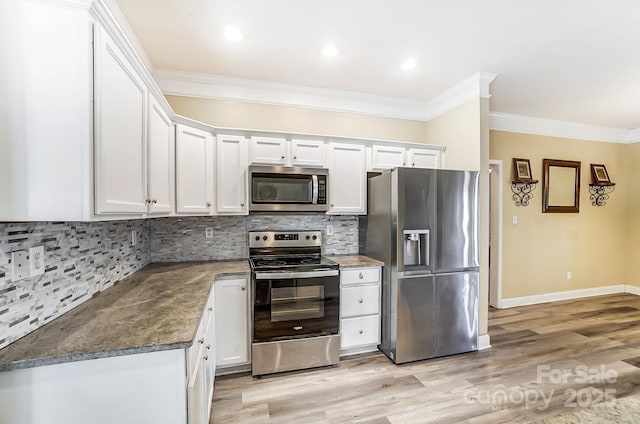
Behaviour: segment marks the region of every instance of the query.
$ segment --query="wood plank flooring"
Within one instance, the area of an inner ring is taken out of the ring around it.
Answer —
[[[356,423],[369,424],[524,423],[573,412],[581,407],[588,407],[628,396],[640,395],[640,296],[619,294],[500,310],[491,309],[489,313],[489,331],[492,349],[396,366],[380,352],[342,360],[338,366],[253,379],[250,374],[218,379],[215,384],[211,423]]]

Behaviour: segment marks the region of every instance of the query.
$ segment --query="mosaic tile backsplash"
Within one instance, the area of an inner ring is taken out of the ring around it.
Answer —
[[[148,223],[142,220],[110,222],[41,222],[0,224],[0,348],[32,331],[87,300],[94,294],[105,289],[149,263],[150,257]],[[38,246],[45,246],[45,272],[41,275],[12,282],[11,252],[25,250]],[[130,246],[131,230],[137,231],[139,240],[135,247]]]
[[[255,230],[323,230],[323,254],[358,254],[358,218],[354,216],[300,215],[252,215],[248,216],[189,217],[161,218],[149,220],[151,243],[151,262],[174,262],[194,260],[218,260],[248,258],[247,232]],[[205,227],[213,227],[213,238],[205,239]],[[325,233],[327,225],[334,225],[334,235],[328,237]]]
[[[102,291],[151,262],[176,262],[185,261],[239,259],[248,257],[247,232],[253,230],[323,230],[323,254],[356,254],[358,250],[358,218],[354,216],[300,215],[253,215],[249,216],[207,217],[177,217],[105,222],[52,222],[0,223],[0,348],[25,335],[91,298],[96,293]],[[45,246],[45,271],[43,275],[12,282],[11,252],[26,250],[38,246]],[[132,229],[138,233],[138,243],[133,248],[130,243]],[[213,237],[208,240],[205,236],[206,227],[213,227]],[[334,235],[328,237],[325,233],[327,225],[334,226]]]

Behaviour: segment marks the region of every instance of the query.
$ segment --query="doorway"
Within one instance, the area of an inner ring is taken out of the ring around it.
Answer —
[[[489,160],[489,215],[490,219],[489,228],[489,306],[496,308],[502,308],[502,260],[503,252],[502,248],[503,242],[502,238],[503,234],[503,199],[504,193],[503,188],[504,184],[503,179],[503,164],[502,160]]]

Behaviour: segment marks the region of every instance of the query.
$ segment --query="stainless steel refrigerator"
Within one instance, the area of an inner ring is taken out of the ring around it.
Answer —
[[[463,171],[405,168],[397,168],[392,171],[369,179],[368,215],[360,218],[360,253],[384,262],[382,288],[382,329],[380,350],[396,363],[401,363],[471,351],[478,349],[478,295],[479,273],[478,229],[479,173],[474,171]]]

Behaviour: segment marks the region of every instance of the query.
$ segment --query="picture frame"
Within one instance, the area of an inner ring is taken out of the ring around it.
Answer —
[[[543,159],[543,196],[542,213],[579,213],[580,193],[580,178],[581,162],[577,161],[560,160],[552,159]]]
[[[611,184],[610,178],[604,164],[590,164],[591,170],[592,179],[595,184],[603,184],[601,185]]]
[[[533,180],[531,171],[531,167],[529,159],[519,158],[513,158],[514,182],[532,182]]]

